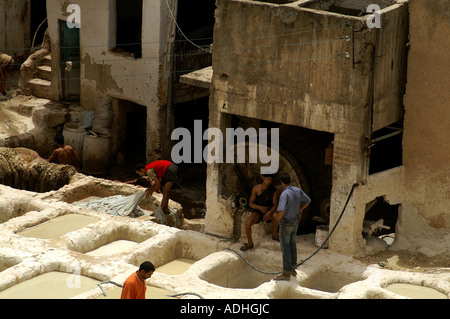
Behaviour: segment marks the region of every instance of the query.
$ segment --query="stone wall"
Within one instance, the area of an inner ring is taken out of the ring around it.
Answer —
[[[405,183],[410,209],[404,214],[413,220],[417,218],[424,219],[429,226],[436,230],[450,230],[450,168],[450,138],[449,125],[450,111],[449,107],[450,99],[450,79],[448,72],[450,65],[449,55],[450,47],[450,40],[447,33],[450,28],[450,0],[436,1],[410,0],[410,49],[408,61],[408,80],[405,98],[405,126],[403,147],[405,172]]]
[[[280,5],[272,3],[240,0],[224,1],[218,0],[217,6],[213,48],[213,73],[210,103],[210,127],[224,128],[230,120],[231,114],[292,125],[334,134],[333,179],[330,208],[330,224],[333,225],[342,209],[353,184],[367,180],[365,153],[365,137],[368,131],[372,88],[374,93],[373,106],[373,131],[401,119],[403,112],[401,98],[404,92],[407,31],[407,4],[403,2],[383,7],[381,13],[383,26],[379,29],[368,29],[365,17],[346,15],[304,6],[310,2],[301,1]],[[232,221],[221,198],[222,194],[220,165],[210,164],[208,168],[207,203],[208,211],[205,230],[224,237],[231,232]],[[341,222],[342,229],[331,239],[330,248],[353,254],[363,248],[364,244],[361,234],[364,211],[357,207],[366,203],[349,205],[347,214]],[[371,86],[372,76],[376,85]],[[375,53],[376,63],[372,62]]]

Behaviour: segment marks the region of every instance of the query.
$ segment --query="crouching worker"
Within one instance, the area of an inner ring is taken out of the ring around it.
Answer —
[[[64,139],[63,135],[58,135],[54,138],[58,148],[54,150],[50,157],[46,161],[51,162],[58,164],[65,164],[74,166],[78,171],[80,168],[80,160],[78,156],[70,145],[65,145]]]
[[[150,185],[147,189],[146,194],[147,199],[153,192],[158,191],[162,192],[163,196],[161,203],[161,208],[166,215],[170,213],[168,205],[169,200],[170,196],[170,191],[172,187],[176,185],[180,185],[179,170],[178,166],[170,161],[164,160],[160,160],[153,162],[146,165],[142,165],[137,169],[137,173],[142,176],[147,176],[150,180]]]

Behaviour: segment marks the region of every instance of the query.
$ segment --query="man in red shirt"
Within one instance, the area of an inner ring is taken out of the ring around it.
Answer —
[[[145,299],[146,287],[145,280],[150,278],[155,270],[154,266],[150,261],[145,261],[140,265],[139,270],[129,276],[124,283],[122,288],[121,299]]]
[[[144,166],[142,165],[138,167],[136,171],[139,175],[143,176],[147,176],[151,181],[151,185],[147,188],[146,195],[146,199],[155,191],[159,190],[163,193],[163,198],[161,202],[161,207],[165,214],[169,214],[168,204],[170,191],[173,185],[180,185],[179,171],[178,166],[170,161],[164,160],[159,160],[150,163]]]

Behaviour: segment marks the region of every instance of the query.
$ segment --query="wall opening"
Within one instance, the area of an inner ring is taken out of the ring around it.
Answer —
[[[383,238],[388,244],[392,244],[395,237],[395,228],[398,217],[399,204],[391,205],[385,200],[384,196],[380,196],[375,199],[367,204],[366,205],[366,212],[364,220],[363,229],[363,237],[366,239],[373,237]]]
[[[125,0],[116,0],[116,46],[110,51],[117,53],[122,53],[134,58],[137,59],[142,57],[142,27],[143,5],[142,0],[127,1]]]
[[[396,167],[401,166],[403,161],[402,141],[403,139],[403,123],[394,123],[372,133],[372,143],[370,151],[370,159],[369,174],[372,174],[390,169]]]

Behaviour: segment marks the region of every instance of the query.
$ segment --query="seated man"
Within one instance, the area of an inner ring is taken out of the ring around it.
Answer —
[[[170,191],[173,185],[180,185],[179,170],[177,165],[169,161],[165,160],[159,160],[140,167],[137,171],[137,173],[142,176],[147,176],[152,182],[147,189],[146,198],[147,198],[155,191],[159,190],[163,193],[163,198],[161,202],[161,207],[164,213],[169,214],[168,202],[170,195]]]
[[[80,160],[79,158],[70,145],[64,145],[64,137],[61,135],[57,135],[55,138],[58,147],[51,155],[46,161],[51,162],[58,164],[63,164],[70,165],[74,166],[78,171],[79,169]]]
[[[251,227],[255,224],[257,224],[262,220],[267,222],[273,220],[273,227],[272,238],[275,240],[279,240],[278,233],[278,224],[277,220],[274,216],[278,203],[278,198],[276,189],[272,184],[273,175],[269,174],[262,174],[263,182],[253,187],[249,203],[250,208],[254,209],[245,224],[245,231],[249,242],[240,248],[243,251],[253,248],[253,244]]]

